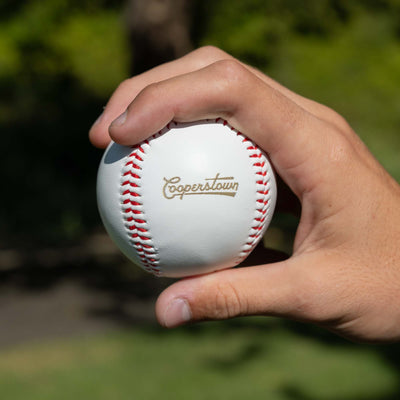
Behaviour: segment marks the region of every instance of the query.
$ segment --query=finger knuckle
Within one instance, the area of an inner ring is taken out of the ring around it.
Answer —
[[[215,293],[215,298],[213,310],[213,316],[217,319],[222,319],[231,318],[239,315],[245,313],[246,307],[237,290],[231,283],[228,282],[218,283]]]
[[[333,109],[329,107],[325,106],[323,106],[323,113],[324,119],[343,132],[348,132],[352,131],[350,126],[345,118]]]
[[[117,86],[117,91],[122,91],[129,90],[132,84],[130,78],[128,78],[119,83],[118,88]]]
[[[159,97],[162,90],[162,83],[160,82],[153,82],[148,85],[139,93],[138,97],[140,96],[141,98],[147,100],[145,101],[151,102],[156,101]]]
[[[242,93],[244,89],[249,87],[252,82],[248,78],[248,71],[236,60],[230,59],[228,60],[221,60],[214,63],[210,66],[211,70],[211,74],[213,77],[214,89],[224,96],[229,93],[232,97],[236,94]]]
[[[231,82],[236,81],[244,76],[247,72],[240,62],[234,59],[223,59],[225,60],[220,60],[214,63],[213,66],[215,72],[219,77]]]
[[[199,58],[209,62],[221,59],[229,58],[232,56],[230,56],[225,52],[217,47],[212,45],[208,45],[200,47],[196,50],[195,51],[196,55],[200,57]]]

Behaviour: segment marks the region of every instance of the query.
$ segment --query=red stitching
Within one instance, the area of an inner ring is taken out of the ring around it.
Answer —
[[[131,168],[140,169],[142,168],[136,164],[132,161],[129,161],[126,165],[126,166],[130,166],[129,165],[133,167]]]
[[[144,160],[137,154],[134,154],[133,157],[135,157],[137,160],[142,161]]]
[[[151,240],[150,238],[142,235],[140,235],[136,233],[135,233],[131,235],[131,237],[136,239],[137,238],[142,240],[145,241]],[[139,245],[142,246],[142,244]]]
[[[256,211],[264,215],[266,214],[267,210],[265,209],[256,209]]]
[[[124,177],[129,175],[136,179],[140,179],[140,176],[136,174],[132,173],[132,171],[128,171],[123,174]]]
[[[127,203],[129,203],[134,206],[141,206],[142,204],[142,203],[135,201],[130,201]],[[128,212],[128,209],[125,211]],[[130,208],[129,210],[131,210]]]
[[[145,140],[141,145],[134,147],[125,164],[122,173],[122,177],[126,179],[121,183],[122,209],[123,217],[126,223],[125,227],[129,236],[131,245],[133,246],[145,270],[156,275],[161,275],[154,247],[151,242],[151,237],[148,231],[144,226],[146,222],[145,216],[143,210],[136,208],[142,206],[141,201],[137,201],[141,198],[140,189],[140,181],[141,177],[139,172],[142,168],[140,163],[144,162],[144,158],[140,154],[145,154],[145,148],[144,144],[149,144],[149,140]]]
[[[146,222],[145,213],[141,210],[136,209],[142,206],[140,190],[140,178],[141,164],[144,160],[143,156],[146,152],[146,145],[150,144],[150,140],[146,140],[134,148],[132,152],[128,157],[122,176],[126,178],[121,185],[122,191],[122,209],[131,241],[132,246],[134,247],[145,269],[150,272],[157,275],[161,275],[157,254],[152,241],[151,235],[145,227]],[[238,263],[242,261],[253,249],[263,233],[269,207],[269,199],[266,197],[270,194],[268,185],[269,183],[269,178],[265,160],[263,160],[264,155],[261,150],[244,135],[229,125],[227,121],[221,118],[217,118],[209,121],[219,123],[227,126],[238,135],[246,147],[257,177],[256,183],[257,187],[256,191],[258,196],[255,202],[255,214],[250,232],[238,259]],[[165,128],[152,137],[156,137],[171,128],[172,124],[178,125],[175,121],[171,121]]]
[[[130,185],[129,186],[137,188],[140,187],[140,186],[135,183],[129,182],[130,181],[126,181],[122,183],[122,186]]]
[[[258,196],[256,200],[255,216],[253,222],[248,238],[249,240],[243,245],[249,247],[242,249],[241,253],[237,260],[238,265],[253,249],[261,237],[265,228],[265,223],[267,219],[267,214],[269,207],[269,200],[267,197],[269,194],[269,178],[266,163],[263,159],[264,155],[262,151],[244,135],[240,132],[236,131],[237,136],[241,137],[242,141],[246,146],[248,152],[257,177],[256,183],[257,187],[256,191]],[[227,125],[227,121],[223,121],[223,125]],[[219,117],[215,122],[222,121]]]

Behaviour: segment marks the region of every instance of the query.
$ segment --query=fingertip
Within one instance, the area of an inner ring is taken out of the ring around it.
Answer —
[[[157,318],[160,324],[161,325],[167,328],[173,328],[187,323],[192,320],[192,313],[189,302],[184,298],[174,298],[167,304],[166,304],[161,313],[157,314]]]
[[[196,291],[194,287],[196,282],[194,278],[187,278],[179,281],[166,288],[159,296],[156,303],[156,317],[160,325],[167,328],[173,328],[187,323],[193,320],[192,303],[193,302],[192,293]]]
[[[134,144],[131,133],[132,129],[127,129],[127,119],[129,118],[127,109],[114,120],[111,123],[108,129],[109,135],[113,141],[119,144],[124,145],[130,145]],[[126,133],[129,132],[129,134]]]
[[[95,133],[94,134],[91,130],[89,133],[89,139],[92,145],[97,148],[101,149],[105,149],[111,141],[111,139],[109,135],[103,135]]]
[[[125,130],[118,127],[111,124],[108,129],[108,134],[112,141],[121,145],[125,146],[134,145],[133,140],[130,140],[125,133]]]
[[[126,121],[128,112],[126,110],[120,115],[110,124],[110,128],[114,127],[121,127]]]
[[[94,146],[98,148],[103,149],[107,147],[111,140],[104,122],[103,114],[101,114],[91,127],[89,131],[89,140],[92,144]]]
[[[166,126],[170,119],[163,119],[158,115],[156,120],[153,115],[149,115],[146,113],[138,113],[128,108],[128,109],[111,123],[108,129],[109,135],[114,142],[124,146],[132,146],[150,137]]]

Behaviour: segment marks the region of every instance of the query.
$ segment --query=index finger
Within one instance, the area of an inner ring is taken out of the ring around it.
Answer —
[[[190,53],[178,59],[158,66],[132,78],[126,80],[121,83],[110,98],[103,112],[91,128],[89,132],[89,137],[93,145],[102,148],[106,147],[111,140],[108,133],[108,127],[128,106],[141,91],[148,85],[197,70],[214,62],[226,58],[232,58],[227,54],[216,48],[201,48]]]
[[[190,53],[181,58],[161,65],[132,78],[126,80],[121,83],[110,98],[103,112],[90,130],[89,135],[91,142],[96,146],[102,148],[106,147],[110,140],[108,132],[108,127],[128,106],[141,91],[148,85],[174,77],[195,71],[221,60],[235,60],[233,57],[221,50],[212,46],[205,46]],[[345,121],[339,118],[337,114],[327,107],[297,94],[290,90],[256,69],[236,60],[238,62],[265,83],[309,112],[321,118],[336,124],[345,125]]]
[[[222,117],[232,126],[249,137],[268,153],[279,174],[297,195],[315,183],[313,178],[320,179],[320,172],[330,158],[326,153],[330,146],[320,145],[330,143],[329,133],[324,123],[279,92],[263,82],[239,63],[231,59],[215,63],[200,70],[166,80],[146,87],[129,106],[126,112],[110,126],[110,134],[117,143],[124,145],[132,145],[145,139],[160,130],[171,121],[187,122],[210,118]],[[322,169],[315,169],[317,164]]]

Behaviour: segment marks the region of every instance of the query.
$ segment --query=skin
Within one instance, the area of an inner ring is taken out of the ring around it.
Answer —
[[[160,325],[174,327],[191,321],[216,320],[246,315],[278,316],[313,323],[353,340],[367,342],[391,342],[400,340],[400,187],[376,160],[344,119],[330,108],[300,96],[279,84],[259,71],[244,64],[217,48],[204,47],[176,60],[122,82],[110,99],[102,114],[90,130],[90,139],[95,146],[103,148],[112,140],[124,145],[133,145],[150,136],[172,120],[182,122],[221,117],[253,140],[268,153],[277,173],[301,203],[301,216],[291,257],[283,261],[228,270],[181,280],[168,287],[158,298],[156,312]]]

